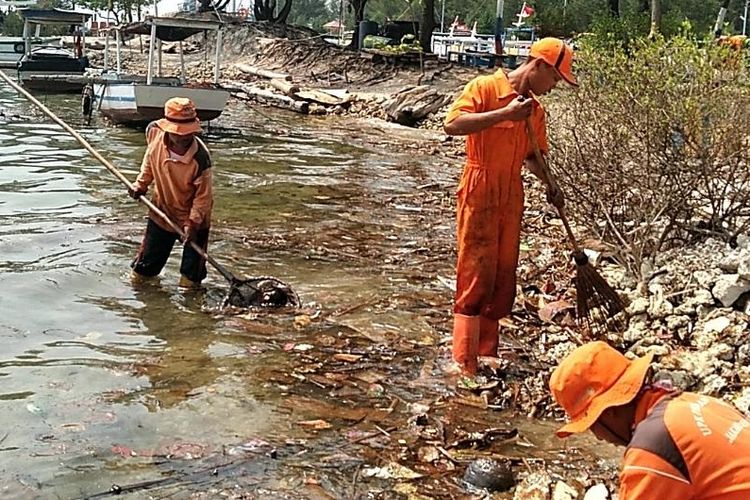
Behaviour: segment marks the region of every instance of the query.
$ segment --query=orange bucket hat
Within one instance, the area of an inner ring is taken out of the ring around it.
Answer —
[[[550,389],[556,402],[564,409],[570,421],[556,432],[557,436],[562,438],[573,434],[587,431],[607,408],[624,405],[632,401],[637,395],[642,387],[653,357],[651,353],[632,361],[603,341],[596,341],[580,346],[568,355],[553,372],[550,379]]]
[[[189,98],[179,97],[173,97],[166,101],[164,108],[164,118],[158,120],[157,124],[163,131],[179,135],[185,135],[202,132],[195,105]]]
[[[535,58],[539,58],[545,61],[546,63],[555,68],[564,80],[571,85],[575,86],[579,85],[572,71],[573,51],[571,47],[567,45],[560,39],[552,37],[547,37],[538,40],[532,44],[529,56]]]

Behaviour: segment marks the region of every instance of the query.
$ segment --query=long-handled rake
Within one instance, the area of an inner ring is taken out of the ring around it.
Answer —
[[[278,279],[268,276],[255,277],[240,279],[219,263],[201,247],[191,240],[190,245],[197,253],[217,270],[229,283],[230,287],[221,307],[233,306],[242,308],[255,307],[281,307],[285,306],[300,307],[299,297],[289,285]],[[122,183],[131,190],[135,187],[119,170],[96,150],[78,133],[28,92],[10,79],[4,72],[0,70],[0,78],[35,105],[44,113],[71,135],[75,139],[96,159]],[[162,211],[143,195],[137,199],[165,222],[179,237],[181,241],[185,241],[186,236],[182,229],[177,225]]]
[[[588,257],[580,246],[570,226],[564,207],[556,207],[563,224],[568,239],[573,249],[573,257],[576,264],[576,275],[575,279],[577,310],[577,317],[579,324],[584,324],[592,332],[611,328],[622,332],[627,325],[627,318],[625,312],[626,304],[619,295],[593,267],[589,262]],[[542,174],[550,185],[558,186],[540,150],[530,119],[526,118],[527,133]]]

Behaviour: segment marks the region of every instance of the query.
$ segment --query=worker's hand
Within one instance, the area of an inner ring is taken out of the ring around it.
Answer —
[[[518,98],[514,99],[503,108],[506,120],[513,121],[523,121],[531,115],[533,108],[533,99],[528,99],[518,95]]]
[[[547,201],[554,206],[559,209],[563,209],[565,205],[565,201],[564,196],[557,184],[553,182],[551,185],[548,185],[547,194],[546,192]]]
[[[185,236],[183,243],[187,246],[191,241],[195,241],[197,234],[196,228],[193,225],[189,224],[183,227],[183,231]]]
[[[137,200],[142,196],[146,194],[146,192],[139,189],[128,188],[128,192],[129,196],[135,200]]]

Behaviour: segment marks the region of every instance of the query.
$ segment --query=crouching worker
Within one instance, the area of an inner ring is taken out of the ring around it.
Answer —
[[[147,193],[149,186],[153,184],[152,202],[176,224],[181,227],[186,235],[182,254],[180,286],[187,288],[198,288],[206,275],[206,261],[188,244],[191,240],[203,249],[207,248],[213,201],[211,163],[209,152],[203,143],[194,136],[202,131],[195,106],[189,98],[174,97],[165,103],[164,118],[151,123],[146,130],[148,144],[139,175],[130,194],[135,200]],[[131,267],[133,280],[135,284],[160,273],[168,259],[178,235],[172,231],[167,223],[154,213],[150,213],[143,241]]]
[[[592,342],[577,348],[555,369],[550,380],[550,388],[555,399],[570,417],[570,422],[557,431],[559,438],[590,430],[599,439],[626,447],[620,478],[620,500],[647,499],[671,500],[709,499],[737,500],[750,498],[750,422],[732,406],[716,398],[673,390],[669,384],[649,382],[649,370],[652,354],[631,361],[604,342]]]

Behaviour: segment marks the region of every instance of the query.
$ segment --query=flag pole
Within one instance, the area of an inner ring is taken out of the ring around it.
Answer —
[[[496,14],[495,37],[495,53],[498,55],[502,55],[503,51],[503,43],[502,39],[504,30],[503,24],[503,20],[504,0],[497,0]]]

